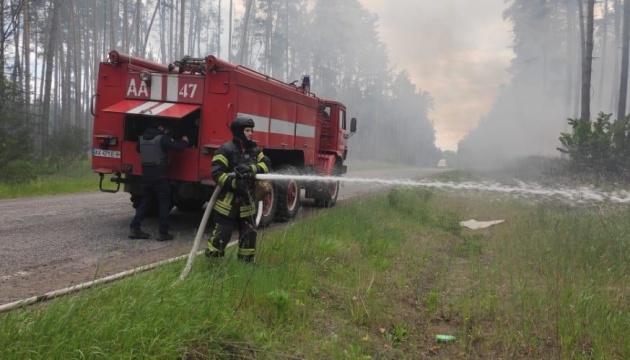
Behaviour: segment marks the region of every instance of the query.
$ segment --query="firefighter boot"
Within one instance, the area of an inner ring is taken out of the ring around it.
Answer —
[[[237,258],[240,261],[248,263],[254,262],[256,239],[257,234],[254,228],[250,226],[240,240]]]
[[[143,231],[139,228],[135,229],[131,229],[131,230],[128,236],[131,239],[148,239],[150,238],[150,234]]]
[[[216,249],[212,249],[206,248],[204,252],[204,255],[208,258],[219,258],[224,257],[225,254],[224,251],[220,251]]]
[[[253,263],[255,259],[254,255],[244,255],[238,254],[237,257],[238,260],[242,262],[249,263]]]
[[[168,233],[160,233],[157,239],[157,241],[166,241],[173,240],[174,236],[172,234]]]
[[[207,258],[221,258],[225,256],[225,248],[220,246],[222,242],[218,241],[218,243],[219,243],[217,247],[214,246],[211,240],[209,240],[208,243],[208,247],[205,249],[204,254]]]
[[[214,228],[208,241],[208,245],[206,250],[204,251],[204,255],[209,258],[221,258],[225,256],[225,250],[229,241],[231,234],[232,230],[230,221],[226,220],[225,222],[221,221],[216,221]]]

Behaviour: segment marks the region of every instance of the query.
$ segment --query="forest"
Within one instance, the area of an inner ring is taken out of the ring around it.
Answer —
[[[629,45],[630,39],[630,1],[614,0],[545,0],[541,1],[507,0],[503,18],[513,25],[513,49],[515,56],[509,68],[512,79],[510,83],[504,85],[491,111],[479,121],[479,125],[458,143],[458,160],[461,165],[487,168],[524,156],[562,157],[570,161],[575,171],[602,172],[627,177],[630,149],[627,102]]]
[[[36,0],[9,0],[1,2],[0,67],[4,70],[0,90],[0,180],[8,180],[16,168],[26,177],[38,176],[38,171],[53,171],[69,161],[87,156],[91,141],[91,106],[99,64],[111,49],[168,65],[186,55],[201,57],[211,54],[289,83],[308,73],[312,79],[311,90],[320,97],[338,100],[346,104],[350,116],[359,118],[360,130],[351,140],[349,159],[389,162],[434,167],[443,154],[436,145],[431,91],[413,82],[407,69],[399,69],[390,62],[387,47],[379,37],[379,20],[357,0]],[[490,167],[527,156],[562,157],[585,169],[625,172],[630,144],[628,137],[627,103],[630,1],[614,0],[506,0],[503,19],[512,25],[514,58],[509,67],[510,82],[502,85],[492,109],[480,119],[471,119],[479,124],[458,143],[457,160],[460,167],[477,168]],[[462,120],[470,121],[469,114],[461,114]]]
[[[421,166],[436,165],[441,151],[435,147],[435,131],[428,115],[433,103],[429,93],[418,89],[405,70],[396,70],[389,63],[387,50],[377,34],[378,18],[364,8],[358,0],[212,0],[34,0],[11,0],[1,2],[0,66],[5,72],[0,86],[0,173],[0,177],[21,181],[42,171],[52,171],[68,161],[87,156],[91,141],[91,105],[99,61],[106,61],[109,50],[114,50],[168,65],[184,56],[202,57],[211,54],[289,83],[308,73],[312,79],[312,90],[317,96],[341,101],[347,106],[350,116],[360,119],[361,133],[352,139],[351,158],[398,162]],[[17,179],[10,177],[18,168],[22,175]]]

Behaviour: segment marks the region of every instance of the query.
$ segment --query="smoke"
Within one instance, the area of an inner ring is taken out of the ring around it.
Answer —
[[[384,0],[361,0],[365,7],[379,16],[381,36],[389,51],[391,61],[400,68],[408,70],[413,81],[432,95],[434,99],[435,111],[431,114],[436,130],[436,144],[443,149],[456,150],[458,141],[477,125],[478,121],[489,112],[498,95],[501,84],[509,82],[510,76],[506,70],[514,55],[510,47],[512,40],[510,24],[504,21],[502,16],[505,6],[504,0],[451,0],[431,1],[401,0],[393,2]]]

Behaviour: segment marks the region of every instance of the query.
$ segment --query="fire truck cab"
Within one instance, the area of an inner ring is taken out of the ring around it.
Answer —
[[[172,64],[165,65],[111,51],[108,60],[100,63],[96,91],[92,103],[93,123],[92,168],[100,177],[100,190],[107,192],[118,192],[122,183],[124,191],[130,193],[133,206],[137,207],[142,199],[140,183],[141,175],[140,157],[136,149],[137,140],[147,126],[159,120],[171,128],[175,139],[185,135],[189,138],[189,147],[180,152],[170,152],[168,176],[172,186],[172,204],[182,211],[199,211],[209,199],[216,185],[211,177],[212,156],[217,148],[232,138],[229,125],[238,116],[248,116],[255,121],[254,137],[265,154],[271,159],[273,172],[306,175],[331,175],[340,176],[346,172],[347,140],[356,130],[356,118],[348,122],[345,105],[336,101],[320,99],[310,92],[309,77],[304,77],[300,86],[285,83],[247,68],[218,59],[211,55],[204,58],[185,58]],[[301,206],[302,188],[306,198],[313,199],[316,205],[325,207],[334,206],[338,196],[339,182],[299,182],[295,180],[274,181],[260,207],[260,226],[267,226],[275,220],[289,220],[295,217]],[[113,184],[103,183],[107,177]]]

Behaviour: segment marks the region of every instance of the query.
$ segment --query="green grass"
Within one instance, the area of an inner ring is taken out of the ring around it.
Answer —
[[[233,247],[223,260],[199,258],[185,282],[175,283],[185,263],[178,263],[47,303],[0,314],[0,359],[91,358],[280,359],[284,358],[329,359],[511,358],[610,359],[630,358],[630,343],[625,339],[630,331],[630,265],[628,209],[609,206],[593,208],[572,208],[555,204],[527,204],[504,197],[469,198],[446,193],[394,188],[390,192],[320,212],[317,216],[290,224],[283,230],[260,232],[256,266],[236,262]],[[506,219],[504,224],[477,231],[462,229],[457,222],[472,218],[479,220]],[[457,342],[449,344],[436,344],[437,334],[455,335]]]
[[[98,175],[92,171],[88,161],[82,161],[60,170],[56,174],[40,176],[33,180],[22,183],[12,184],[6,184],[0,183],[0,199],[59,194],[73,193],[89,191],[98,191],[99,181]]]
[[[54,174],[38,176],[36,179],[19,183],[0,183],[0,199],[4,199],[35,196],[76,193],[90,191],[99,191],[99,177],[91,168],[91,163],[87,160],[67,165]],[[406,168],[406,165],[370,162],[353,162],[348,165],[350,170],[369,170],[389,168]],[[107,178],[104,181],[105,188],[113,189],[116,185],[109,182]]]

